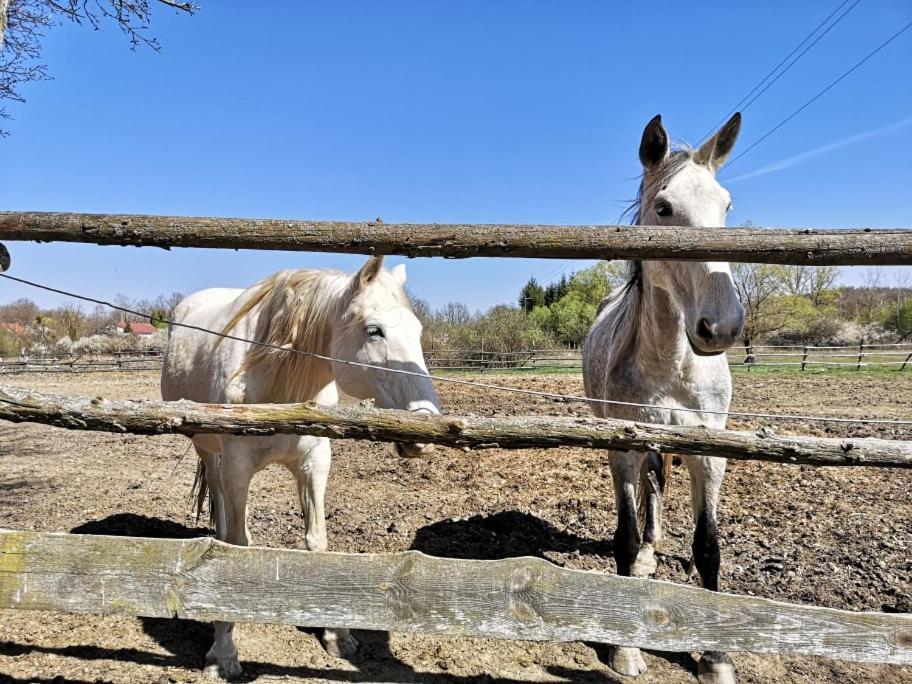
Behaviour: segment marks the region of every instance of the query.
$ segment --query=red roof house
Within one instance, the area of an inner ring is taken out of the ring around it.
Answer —
[[[129,322],[127,325],[126,332],[141,336],[154,334],[158,331],[152,324],[143,322]]]

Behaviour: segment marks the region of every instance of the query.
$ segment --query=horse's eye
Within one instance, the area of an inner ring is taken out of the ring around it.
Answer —
[[[368,336],[374,338],[383,338],[384,334],[382,330],[379,326],[368,326],[366,330]]]
[[[655,208],[657,215],[661,217],[669,217],[673,216],[673,210],[671,205],[667,201],[661,200],[656,203]]]

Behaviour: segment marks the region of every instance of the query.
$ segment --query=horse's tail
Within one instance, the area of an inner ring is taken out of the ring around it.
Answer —
[[[205,465],[202,459],[198,459],[196,472],[191,494],[195,499],[194,509],[196,517],[196,521],[199,522],[201,515],[209,493]],[[215,517],[213,508],[210,503],[209,510],[209,514],[210,522],[214,525],[215,521]]]
[[[641,468],[636,497],[638,523],[641,530],[645,522],[646,512],[647,491],[654,490],[656,494],[663,495],[666,483],[671,473],[673,457],[672,453],[660,453],[650,452],[644,460]]]

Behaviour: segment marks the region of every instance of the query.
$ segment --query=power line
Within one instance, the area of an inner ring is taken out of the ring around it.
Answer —
[[[727,163],[726,168],[732,165],[765,140],[830,90],[901,35],[912,26],[912,22],[909,22],[885,41],[807,101],[788,115],[781,121],[733,159]]]
[[[771,81],[742,107],[741,110],[743,112],[776,82],[780,78],[812,48],[853,9],[858,5],[861,0],[856,0],[847,10],[809,45]]]
[[[500,391],[580,403],[613,405],[666,410],[707,415],[734,416],[738,417],[842,423],[898,425],[912,425],[912,420],[878,419],[859,419],[791,414],[776,414],[749,412],[717,411],[594,398],[533,390],[490,383],[483,383],[352,361],[339,359],[317,353],[251,340],[201,327],[159,318],[106,301],[51,287],[0,272],[1,277],[33,287],[83,301],[102,305],[120,311],[177,327],[181,327],[240,342],[288,353],[293,353],[351,366],[368,368],[389,373],[428,378],[434,381],[464,385]]]
[[[702,136],[701,142],[705,140],[737,111],[744,111],[811,49],[821,39],[845,17],[862,0],[857,0],[783,70],[746,104],[743,104],[771,77],[809,40],[835,15],[851,0],[844,0],[822,21],[788,54],[724,115],[709,131]]]

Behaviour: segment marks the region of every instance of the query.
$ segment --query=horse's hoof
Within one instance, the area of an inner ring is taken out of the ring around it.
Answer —
[[[698,681],[702,684],[736,684],[737,680],[734,667],[727,655],[723,653],[715,652],[705,652],[701,657],[698,667]]]
[[[650,544],[641,546],[638,552],[635,560],[631,568],[631,576],[640,578],[653,576],[657,569],[657,564],[654,547]]]
[[[609,661],[609,665],[613,670],[622,675],[633,677],[643,674],[647,671],[647,667],[639,648],[621,647],[611,647]]]
[[[335,658],[350,659],[356,655],[358,650],[358,642],[347,629],[324,629],[321,641],[327,654]]]
[[[203,670],[204,677],[208,679],[219,680],[230,680],[238,678],[242,675],[242,669],[240,665],[238,657],[225,658],[220,660],[212,660],[208,659]]]

